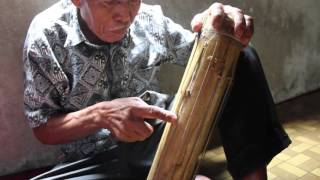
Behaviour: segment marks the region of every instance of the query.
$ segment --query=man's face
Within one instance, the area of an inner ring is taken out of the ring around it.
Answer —
[[[140,8],[141,0],[73,0],[73,3],[80,9],[80,13],[82,18],[86,23],[89,29],[102,41],[112,43],[120,40],[124,37],[127,32],[129,27],[133,21],[138,12],[139,8]]]

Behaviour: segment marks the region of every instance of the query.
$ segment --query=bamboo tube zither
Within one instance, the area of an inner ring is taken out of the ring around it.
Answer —
[[[205,24],[200,36],[196,41],[187,66],[172,109],[178,116],[178,123],[173,126],[168,123],[165,129],[161,140],[153,163],[147,179],[150,180],[188,180],[192,179],[200,157],[204,150],[211,130],[213,129],[214,125],[218,118],[219,112],[223,103],[223,100],[231,86],[239,54],[242,47],[240,43],[230,36],[233,31],[232,25],[233,21],[229,18],[225,18],[221,28],[222,33],[217,33],[212,29],[210,25]]]

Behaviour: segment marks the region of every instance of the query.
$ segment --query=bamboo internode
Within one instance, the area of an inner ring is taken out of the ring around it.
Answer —
[[[221,107],[231,85],[239,54],[242,47],[240,43],[229,35],[231,31],[230,20],[228,17],[222,27],[225,33],[216,33],[211,27],[211,25],[205,25],[200,36],[196,41],[187,66],[181,83],[174,102],[172,111],[178,115],[178,123],[173,126],[169,122],[166,126],[153,163],[147,179],[150,180],[188,180],[192,179],[200,157],[204,150],[211,131],[218,118]]]

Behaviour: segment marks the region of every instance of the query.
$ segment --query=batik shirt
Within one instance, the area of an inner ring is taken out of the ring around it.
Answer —
[[[158,76],[161,63],[171,63],[185,65],[192,48],[195,35],[163,15],[161,7],[142,4],[140,9],[126,36],[120,42],[102,45],[96,45],[89,42],[80,30],[77,14],[77,8],[68,0],[64,0],[57,3],[34,18],[30,26],[25,43],[23,56],[25,75],[25,86],[24,95],[25,113],[31,127],[35,128],[47,122],[52,116],[77,111],[99,102],[112,100],[116,98],[138,96],[148,90],[162,92],[159,87]],[[62,145],[61,149],[66,160],[75,160],[104,151],[115,143],[107,129],[101,130],[81,140]]]

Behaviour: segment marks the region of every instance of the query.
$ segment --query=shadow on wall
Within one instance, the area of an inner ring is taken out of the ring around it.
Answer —
[[[252,43],[259,53],[270,87],[276,102],[280,102],[320,88],[320,29],[320,22],[318,18],[320,15],[318,8],[320,5],[320,0],[308,0],[304,1],[296,0],[284,0],[280,1],[274,0],[245,0],[241,1],[227,0],[220,0],[221,3],[228,4],[244,9],[245,13],[254,17],[255,27],[255,34],[253,38]],[[162,5],[165,14],[172,18],[177,22],[181,23],[184,27],[189,28],[190,20],[194,14],[202,10],[215,1],[209,0],[164,0],[160,1],[156,0],[145,0],[154,4],[159,3]]]
[[[1,25],[0,32],[0,44],[2,44],[0,51],[1,56],[0,63],[0,142],[1,146],[0,155],[0,176],[33,168],[36,168],[48,165],[55,161],[56,151],[52,147],[41,145],[34,137],[31,130],[28,126],[23,113],[23,94],[23,82],[22,78],[23,74],[22,67],[22,48],[26,32],[33,16],[55,2],[57,0],[29,0],[27,1],[15,0],[9,1],[0,1],[0,21]]]

